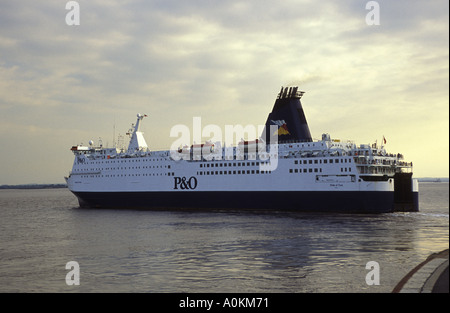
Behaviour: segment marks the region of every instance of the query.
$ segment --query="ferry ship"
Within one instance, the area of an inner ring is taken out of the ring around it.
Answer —
[[[235,147],[222,147],[221,142],[186,145],[175,150],[155,151],[150,150],[140,129],[141,124],[146,115],[138,114],[136,122],[130,130],[130,140],[127,148],[107,148],[89,141],[89,145],[77,145],[70,147],[75,156],[72,170],[66,179],[69,190],[78,198],[80,207],[99,208],[174,209],[209,209],[232,210],[248,209],[257,210],[368,213],[382,213],[400,211],[418,211],[418,180],[414,179],[412,162],[406,162],[400,153],[388,153],[383,146],[376,143],[356,145],[353,141],[333,140],[329,134],[323,134],[320,140],[313,141],[301,102],[304,92],[295,87],[282,87],[267,119],[261,137],[251,141],[242,141]]]

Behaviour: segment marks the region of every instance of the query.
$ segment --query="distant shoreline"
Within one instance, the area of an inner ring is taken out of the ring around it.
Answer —
[[[59,184],[29,184],[7,185],[0,185],[0,190],[3,189],[50,189],[63,188],[67,188],[67,184],[61,183]],[[420,182],[428,182],[437,183],[441,182],[443,183],[447,183],[449,182],[449,178],[448,177],[442,178],[426,177],[422,177],[424,178],[418,178],[419,183]]]
[[[447,183],[449,182],[449,178],[448,177],[446,178],[438,178],[426,177],[424,178],[418,178],[418,181],[421,182],[442,182]]]
[[[67,185],[65,184],[21,184],[17,185],[0,185],[0,189],[48,189],[63,188],[67,188]]]

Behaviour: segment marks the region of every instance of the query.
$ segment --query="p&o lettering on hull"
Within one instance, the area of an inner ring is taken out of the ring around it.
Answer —
[[[195,190],[198,184],[197,178],[193,176],[188,179],[187,178],[183,176],[184,177],[174,177],[174,190],[180,190],[178,189],[185,190]]]

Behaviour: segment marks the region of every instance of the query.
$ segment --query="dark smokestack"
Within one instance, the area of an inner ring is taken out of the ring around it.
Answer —
[[[262,137],[268,143],[274,141],[276,135],[279,143],[296,141],[307,142],[312,142],[312,138],[300,100],[304,92],[298,91],[298,87],[289,87],[284,88],[282,87],[273,107],[272,111],[269,115],[266,122]],[[278,131],[273,134],[270,134],[270,125],[275,125],[279,126]]]

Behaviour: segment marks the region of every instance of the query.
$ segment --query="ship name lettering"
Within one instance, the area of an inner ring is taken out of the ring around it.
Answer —
[[[186,189],[191,190],[196,189],[196,188],[198,184],[197,178],[193,176],[188,179],[187,178],[183,176],[184,177],[174,177],[174,188],[172,189],[179,190],[177,189],[186,190]]]

